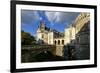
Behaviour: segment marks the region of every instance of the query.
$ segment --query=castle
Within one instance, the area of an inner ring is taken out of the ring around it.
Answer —
[[[88,33],[87,34],[83,33],[81,37],[79,34],[81,33],[81,28],[84,32],[85,29],[87,29],[91,28],[89,26],[90,22],[89,24],[90,20],[90,14],[88,13],[80,13],[76,19],[73,24],[70,24],[72,25],[68,28],[65,28],[63,33],[59,32],[54,29],[49,29],[51,28],[46,27],[45,23],[42,21],[41,20],[40,25],[37,31],[36,38],[37,36],[37,40],[41,40],[46,44],[55,45],[56,47],[56,49],[55,54],[59,56],[63,56],[64,55],[63,50],[64,52],[64,45],[70,44],[74,44],[74,45],[77,49],[77,47],[80,48],[78,47],[85,49],[79,45],[81,44],[80,43],[84,41],[84,42],[85,44],[85,40],[87,41],[89,41],[89,34],[90,36],[89,31],[90,30],[85,31],[87,32],[88,31]],[[85,45],[83,46],[85,46],[89,44],[89,42]],[[83,27],[85,26],[86,26],[84,30]],[[88,37],[87,40],[86,39],[87,36]],[[82,40],[83,40],[83,41],[79,41]],[[87,48],[89,48],[88,46]]]
[[[61,54],[63,50],[63,46],[71,42],[70,41],[70,40],[75,38],[75,36],[71,37],[70,30],[72,30],[72,34],[74,35],[75,33],[75,29],[73,27],[67,28],[65,29],[64,33],[59,32],[53,29],[51,29],[45,26],[45,24],[42,20],[40,23],[40,25],[37,31],[37,40],[43,40],[43,43],[51,45],[56,45],[56,51],[57,49],[56,53],[55,51],[56,55],[61,56],[64,54]]]

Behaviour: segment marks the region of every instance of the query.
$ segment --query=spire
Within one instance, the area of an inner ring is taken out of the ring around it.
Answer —
[[[45,26],[45,25],[44,21],[40,21],[40,28],[44,28]]]

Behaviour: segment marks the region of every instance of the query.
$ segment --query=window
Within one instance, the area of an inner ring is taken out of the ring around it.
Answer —
[[[55,41],[55,46],[56,44],[56,39]]]
[[[62,44],[64,45],[64,40],[62,40]]]
[[[42,38],[44,38],[44,35],[42,33]]]
[[[58,40],[58,45],[60,45],[60,40]]]

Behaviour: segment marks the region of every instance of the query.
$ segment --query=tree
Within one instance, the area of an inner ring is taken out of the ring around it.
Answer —
[[[30,45],[34,43],[35,43],[36,39],[35,41],[35,37],[34,37],[30,34],[26,32],[22,31],[21,32],[21,44],[24,45]]]

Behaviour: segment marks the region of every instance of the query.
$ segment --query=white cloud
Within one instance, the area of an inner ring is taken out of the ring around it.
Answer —
[[[67,22],[71,23],[77,16],[79,13],[71,12],[45,12],[45,14],[50,22],[61,23]]]
[[[45,12],[45,14],[50,22],[54,22],[54,21],[56,18],[55,14],[57,13],[55,12],[56,13],[52,12]]]

